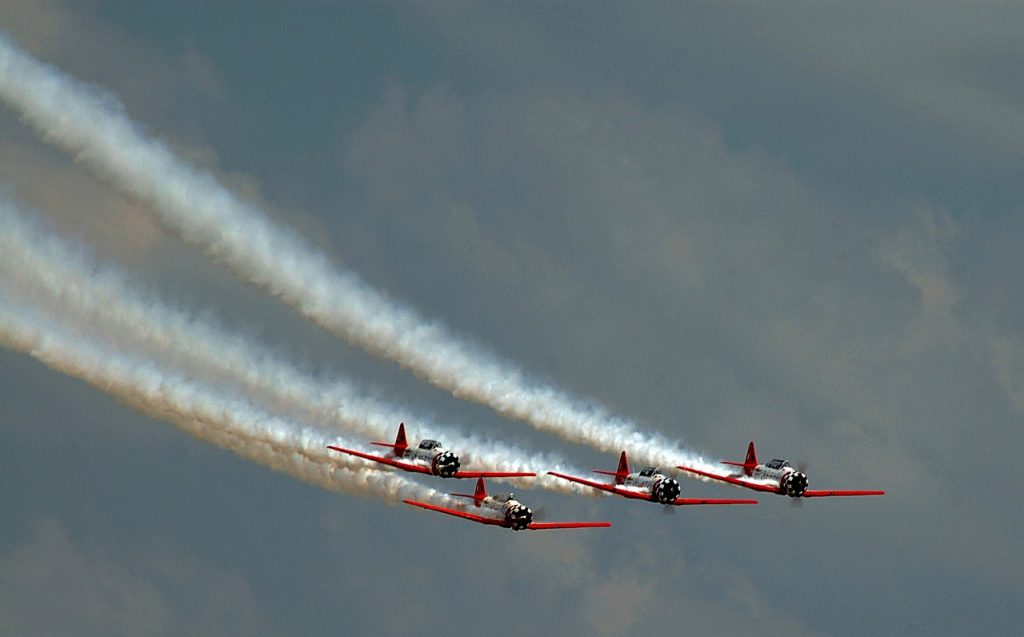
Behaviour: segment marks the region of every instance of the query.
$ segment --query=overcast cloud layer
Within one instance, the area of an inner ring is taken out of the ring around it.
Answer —
[[[551,518],[609,519],[612,530],[516,535],[312,486],[192,438],[12,349],[0,353],[0,632],[22,635],[322,634],[408,631],[421,618],[442,619],[453,631],[519,634],[516,627],[486,620],[509,615],[541,632],[613,636],[627,631],[786,631],[796,635],[1013,633],[1024,594],[1023,517],[1013,499],[1024,477],[1018,457],[1024,446],[1024,208],[1024,14],[1015,3],[772,5],[602,7],[378,3],[270,9],[242,3],[27,2],[0,0],[0,30],[41,59],[117,95],[150,132],[374,285],[537,376],[713,459],[738,459],[751,438],[763,456],[808,461],[812,487],[886,488],[885,498],[808,502],[797,510],[782,498],[762,497],[758,507],[687,508],[668,515],[644,503],[522,490],[522,499]],[[43,214],[47,224],[151,293],[261,343],[318,379],[354,378],[378,400],[403,405],[432,422],[562,457],[576,467],[612,469],[615,459],[534,431],[451,397],[338,341],[166,234],[149,211],[43,142],[8,109],[0,111],[1,187]],[[684,496],[735,497],[733,488],[683,479]]]

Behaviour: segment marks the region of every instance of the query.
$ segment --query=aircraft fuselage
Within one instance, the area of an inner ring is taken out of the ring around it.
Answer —
[[[646,467],[641,471],[628,474],[620,486],[643,493],[650,500],[663,503],[673,502],[679,495],[681,490],[678,481],[667,476],[654,467]]]
[[[759,464],[752,470],[750,477],[755,480],[770,481],[778,485],[778,493],[798,497],[803,494],[809,484],[806,474],[791,466],[787,460],[774,459],[767,463]]]
[[[430,468],[432,474],[444,477],[452,477],[459,469],[461,464],[457,455],[450,451],[445,450],[439,441],[424,439],[418,445],[406,447],[398,456],[404,460],[424,465]]]

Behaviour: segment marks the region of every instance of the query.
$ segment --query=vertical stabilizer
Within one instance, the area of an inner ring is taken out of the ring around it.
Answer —
[[[488,496],[483,478],[478,478],[475,490],[473,494],[451,493],[449,495],[456,497],[471,499],[474,501],[474,506],[480,507],[482,503]]]
[[[595,470],[596,473],[615,476],[616,484],[623,484],[630,473],[626,451],[622,451],[620,455],[618,466],[616,471],[614,472],[599,470]]]
[[[394,443],[376,442],[371,442],[372,445],[390,447],[394,449],[395,455],[400,456],[404,453],[408,446],[404,423],[404,422],[399,425],[398,432]]]
[[[404,422],[401,422],[399,427],[394,446],[397,452],[403,452],[408,446],[404,424]]]
[[[754,443],[753,441],[749,441],[746,457],[743,463],[728,461],[723,461],[723,464],[742,467],[745,475],[750,476],[758,465]]]
[[[748,448],[744,464],[744,470],[747,475],[751,475],[754,468],[759,464],[756,455],[755,446],[753,441],[749,441]]]
[[[488,495],[483,478],[478,478],[476,486],[473,497],[474,499],[474,504],[479,507],[483,500],[488,497]]]

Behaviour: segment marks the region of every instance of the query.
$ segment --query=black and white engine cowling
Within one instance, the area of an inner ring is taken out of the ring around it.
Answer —
[[[654,499],[661,504],[669,504],[675,501],[679,496],[681,492],[680,486],[677,480],[670,478],[665,478],[657,483],[654,488],[653,493]]]
[[[444,451],[434,456],[432,463],[432,471],[435,475],[446,478],[452,477],[457,473],[461,466],[459,457],[454,453],[450,451]]]
[[[782,480],[782,488],[786,495],[796,498],[802,496],[808,485],[808,479],[806,474],[800,471],[792,471],[784,476]]]
[[[520,504],[516,504],[509,507],[505,512],[506,519],[509,523],[512,530],[523,530],[527,528],[532,521],[532,511],[526,506]]]

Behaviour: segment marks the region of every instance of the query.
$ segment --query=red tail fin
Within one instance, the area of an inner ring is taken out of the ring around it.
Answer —
[[[483,478],[478,478],[478,479],[474,493],[474,501],[477,506],[488,496]]]
[[[744,464],[747,469],[748,476],[752,471],[758,464],[754,443],[753,441],[749,441],[747,453]]]
[[[622,451],[619,460],[617,471],[613,472],[599,470],[595,470],[596,473],[615,476],[616,484],[623,484],[630,471],[627,460],[626,451]]]
[[[749,441],[746,457],[743,463],[728,461],[723,461],[723,464],[742,467],[745,474],[749,476],[752,475],[753,471],[758,465],[754,443],[753,441]]]
[[[470,498],[474,500],[474,505],[479,507],[484,499],[488,497],[488,495],[483,478],[478,478],[474,494],[470,495],[471,494],[451,493],[450,495],[455,497]]]
[[[394,449],[396,455],[402,455],[408,446],[404,424],[404,422],[400,424],[396,438],[394,443],[376,442],[371,442],[372,445],[390,447]]]

